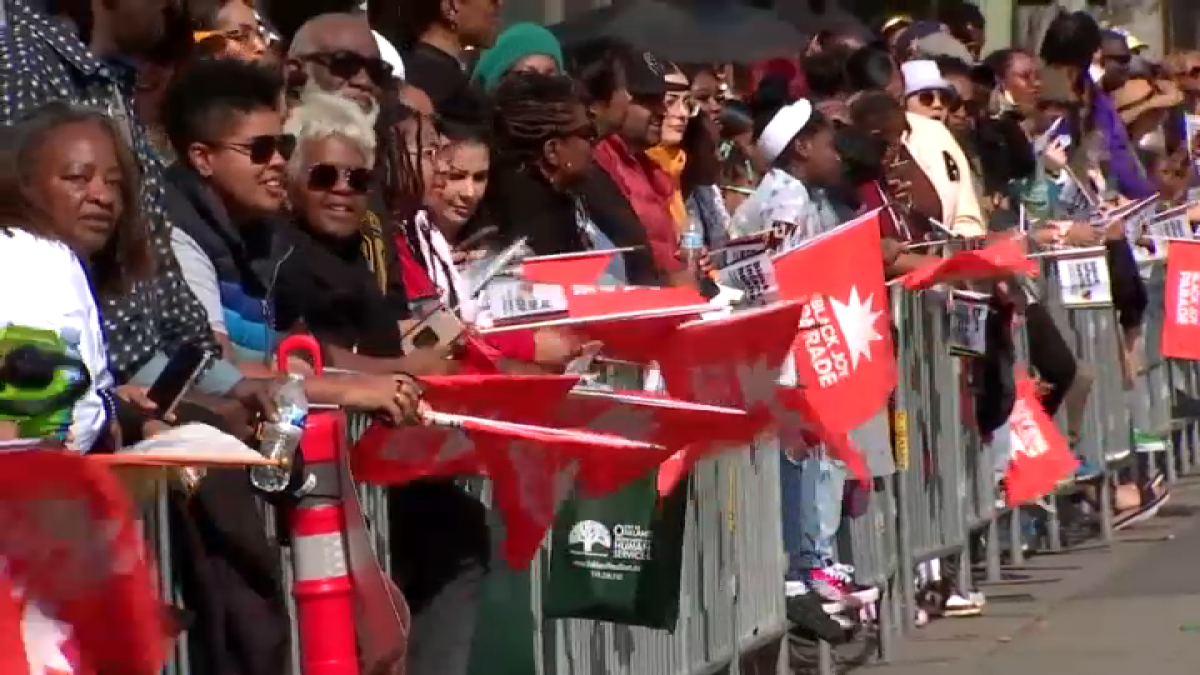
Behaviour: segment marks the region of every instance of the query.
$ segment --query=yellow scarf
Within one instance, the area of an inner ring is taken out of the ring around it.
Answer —
[[[686,152],[679,146],[670,146],[658,145],[646,151],[647,156],[662,168],[669,176],[672,182],[673,190],[670,205],[670,210],[678,232],[681,233],[687,229],[688,223],[688,217],[682,194],[681,181],[681,175],[687,160]]]

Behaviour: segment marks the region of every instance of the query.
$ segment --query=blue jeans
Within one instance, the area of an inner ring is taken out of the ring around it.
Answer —
[[[813,457],[796,462],[790,459],[781,451],[781,487],[783,538],[789,562],[787,580],[803,579],[806,571],[832,564],[835,552],[835,537],[840,526],[846,470],[841,462],[821,457]]]

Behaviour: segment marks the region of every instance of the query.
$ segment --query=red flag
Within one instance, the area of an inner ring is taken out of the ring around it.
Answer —
[[[704,405],[643,392],[613,392],[577,390],[572,392],[558,408],[555,426],[579,428],[662,446],[664,452],[630,453],[581,462],[579,474],[579,483],[590,492],[610,492],[658,467],[666,458],[666,454],[696,442],[702,442],[720,435],[727,426],[743,424],[748,414],[738,409]]]
[[[1039,403],[1035,385],[1026,376],[1017,381],[1017,396],[1008,420],[1011,431],[1011,459],[1005,479],[1007,503],[1011,506],[1029,502],[1053,491],[1061,480],[1071,475],[1079,464],[1070,451],[1066,440]]]
[[[580,467],[601,460],[627,465],[631,460],[626,456],[650,454],[661,461],[667,452],[660,447],[607,435],[573,430],[562,430],[476,418],[461,418],[452,422],[462,427],[481,458],[486,473],[493,481],[495,507],[501,512],[505,525],[505,558],[515,568],[524,569],[533,558],[552,523],[559,504],[568,496]],[[598,495],[603,491],[584,490],[587,494]]]
[[[716,319],[690,322],[679,329],[668,342],[660,345],[658,361],[669,392],[676,397],[745,410],[747,415],[741,422],[728,424],[714,430],[707,442],[694,443],[676,453],[659,469],[659,491],[665,494],[697,462],[728,447],[746,443],[771,424],[781,424],[788,412],[779,404],[777,384],[804,308],[801,302],[785,302]]]
[[[1192,360],[1200,360],[1200,242],[1184,241],[1172,241],[1168,249],[1167,260],[1164,319],[1161,343],[1161,350],[1164,357]]]
[[[541,327],[557,327],[575,334],[585,341],[595,341],[603,343],[603,354],[611,358],[636,363],[645,363],[655,360],[665,343],[680,325],[704,311],[706,307],[689,306],[676,309],[666,309],[552,320],[529,325],[497,327],[480,331],[487,336],[520,331],[531,331]]]
[[[687,287],[592,286],[588,285],[574,285],[566,287],[569,316],[576,318],[591,317],[605,315],[622,315],[638,312],[702,306],[707,304],[707,300],[694,289]]]
[[[775,268],[781,294],[786,298],[810,297],[800,323],[802,329],[792,348],[798,389],[787,389],[786,398],[793,409],[800,409],[795,397],[805,397],[804,412],[820,418],[811,422],[833,439],[864,424],[885,405],[896,383],[895,362],[889,313],[889,297],[884,281],[878,210],[811,240],[775,259]]]
[[[432,426],[410,426],[392,427],[377,421],[366,431],[352,450],[352,464],[355,474],[363,481],[378,484],[396,485],[427,477],[478,473],[483,467],[473,444],[461,430]],[[429,376],[420,380],[424,390],[424,400],[435,410],[443,413],[506,420],[529,420],[540,411],[552,410],[563,400],[578,381],[578,375],[519,376],[509,375]]]
[[[56,448],[33,448],[0,452],[0,558],[7,564],[6,573],[25,599],[54,614],[52,619],[66,626],[88,671],[156,675],[165,662],[168,637],[161,605],[156,598],[156,581],[144,556],[141,530],[121,482],[104,466]],[[22,610],[28,627],[31,604],[5,607],[8,619]],[[26,645],[26,656],[38,658],[33,646]],[[12,603],[11,587],[0,600]],[[5,673],[23,672],[6,668]]]
[[[594,284],[601,277],[619,251],[601,250],[558,255],[542,256],[526,258],[520,262],[520,277],[527,281],[539,283],[552,283],[565,285],[580,284]]]
[[[977,250],[959,251],[950,257],[912,271],[902,278],[905,287],[914,290],[924,290],[944,282],[990,278],[1015,273],[1033,276],[1038,272],[1037,262],[1029,259],[1023,241],[1016,239],[1006,239]]]

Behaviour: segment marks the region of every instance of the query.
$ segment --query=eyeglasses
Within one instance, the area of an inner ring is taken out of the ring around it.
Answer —
[[[226,42],[235,42],[241,44],[249,44],[256,40],[267,41],[267,36],[261,25],[243,24],[233,29],[224,31],[197,31],[192,34],[194,42],[207,46],[211,44],[219,49],[223,49]]]
[[[381,86],[389,84],[393,77],[393,69],[391,65],[379,58],[369,58],[348,50],[339,50],[330,52],[318,53],[307,55],[301,58],[321,65],[326,68],[330,74],[339,79],[350,80],[365,69],[371,81]]]
[[[277,135],[265,135],[255,136],[246,141],[216,144],[220,146],[232,149],[247,155],[255,165],[267,165],[277,154],[285,161],[289,159],[295,150],[297,141],[295,136],[290,134],[281,134]]]
[[[697,114],[699,110],[699,106],[689,93],[676,94],[670,93],[664,97],[664,110],[669,111],[678,107],[682,107],[687,116],[691,117]]]
[[[342,182],[353,192],[363,195],[369,191],[371,184],[371,173],[368,169],[360,167],[354,168],[340,167],[332,164],[320,163],[312,166],[308,173],[308,189],[316,191],[331,191]]]
[[[933,107],[935,103],[939,103],[951,112],[957,111],[962,106],[962,101],[956,92],[943,90],[924,90],[915,94],[920,104],[925,107]]]
[[[1104,61],[1110,61],[1120,65],[1130,65],[1132,60],[1132,54],[1104,54],[1102,57]]]
[[[598,140],[599,136],[598,130],[594,122],[590,121],[588,123],[567,131],[561,136],[564,138],[579,138],[586,141],[590,144],[594,144]]]

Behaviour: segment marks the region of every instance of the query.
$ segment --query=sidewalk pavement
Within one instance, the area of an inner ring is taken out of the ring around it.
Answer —
[[[857,670],[864,675],[1043,675],[1193,675],[1200,670],[1200,478],[1190,477],[1173,487],[1172,500],[1154,520],[1120,533],[1112,548],[1093,543],[1062,554],[1034,556],[1023,568],[1006,568],[1006,582],[983,585],[989,602],[982,618],[939,620],[900,639],[890,663],[875,663]]]

